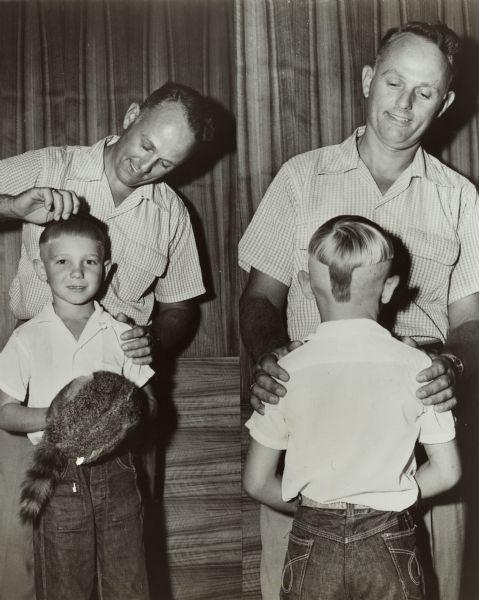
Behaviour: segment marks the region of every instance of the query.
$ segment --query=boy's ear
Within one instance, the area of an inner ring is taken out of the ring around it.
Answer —
[[[46,282],[47,280],[47,274],[44,265],[43,261],[40,259],[34,259],[33,262],[34,269],[37,275],[40,280]]]
[[[309,299],[315,299],[314,294],[312,288],[311,289],[310,277],[309,273],[301,269],[298,274],[298,279],[299,283],[304,296]]]
[[[104,276],[105,278],[108,274],[110,270],[112,265],[112,261],[108,259],[109,260],[105,260],[103,264],[104,270]]]
[[[385,280],[381,297],[381,302],[386,305],[390,300],[399,283],[400,279],[399,275],[394,275],[389,277]]]

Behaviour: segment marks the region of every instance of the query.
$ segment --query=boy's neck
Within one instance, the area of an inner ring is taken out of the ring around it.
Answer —
[[[93,300],[85,304],[79,305],[70,304],[54,298],[53,303],[53,307],[55,312],[76,339],[78,340],[87,322],[95,310],[95,308]]]
[[[373,321],[377,321],[379,316],[379,307],[366,306],[366,307],[338,303],[336,306],[318,306],[321,317],[321,322],[333,321],[340,320],[369,319]]]

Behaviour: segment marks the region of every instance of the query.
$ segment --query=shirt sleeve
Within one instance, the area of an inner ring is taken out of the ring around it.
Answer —
[[[153,376],[156,373],[147,365],[138,365],[134,363],[132,359],[126,356],[121,346],[122,342],[121,338],[121,334],[131,329],[127,323],[119,322],[105,311],[105,312],[111,320],[110,322],[115,338],[115,352],[117,352],[116,356],[118,356],[116,364],[118,364],[121,369],[121,374],[130,381],[139,387],[143,387]]]
[[[13,398],[21,402],[25,401],[30,377],[30,362],[27,350],[21,342],[19,338],[19,330],[15,330],[0,354],[0,389]]]
[[[435,411],[433,406],[427,406],[419,419],[420,429],[419,442],[422,444],[432,444],[448,442],[455,438],[455,425],[454,418],[451,411],[439,412]]]
[[[448,303],[450,304],[472,294],[479,292],[479,212],[479,197],[474,186],[468,182],[464,187],[465,188],[461,195],[461,211],[459,217],[459,222],[457,232],[460,242],[460,253],[459,258],[452,272]]]
[[[277,405],[265,405],[264,415],[254,412],[250,418],[245,424],[249,431],[252,438],[262,445],[273,449],[284,450],[287,448],[288,434],[284,417]]]
[[[165,275],[159,279],[155,289],[155,298],[160,302],[177,302],[198,296],[205,292],[195,239],[188,212],[182,201],[174,192],[170,190],[171,197],[170,214],[170,234],[168,264]]]
[[[41,169],[41,157],[42,150],[28,152],[2,160],[0,162],[0,193],[5,194],[16,195],[35,186]]]
[[[154,375],[154,371],[147,365],[138,365],[133,363],[132,359],[126,358],[123,368],[123,374],[128,380],[132,382],[139,387],[143,387]]]
[[[294,244],[292,224],[296,223],[296,214],[293,187],[289,173],[290,166],[286,163],[280,170],[272,182],[239,243],[239,266],[249,272],[252,267],[290,287],[293,275]]]

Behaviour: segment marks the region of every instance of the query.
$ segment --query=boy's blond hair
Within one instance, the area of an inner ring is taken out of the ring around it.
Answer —
[[[394,259],[394,249],[392,241],[388,235],[381,227],[365,218],[358,216],[343,215],[329,220],[319,227],[313,235],[309,243],[308,252],[311,257],[328,266],[330,278],[332,295],[337,302],[348,302],[350,298],[350,289],[352,274],[355,268],[374,265],[375,264]]]

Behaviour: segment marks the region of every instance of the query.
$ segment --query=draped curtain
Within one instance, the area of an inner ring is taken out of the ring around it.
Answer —
[[[464,50],[458,61],[459,76],[455,85],[457,93],[455,104],[436,124],[427,141],[427,147],[436,155],[474,181],[479,179],[478,135],[479,127],[477,110],[479,49],[479,1],[469,0],[235,0],[238,142],[238,192],[240,199],[240,230],[245,229],[271,180],[284,162],[294,155],[322,146],[339,143],[364,122],[365,110],[361,87],[361,67],[373,62],[379,40],[389,28],[411,20],[435,22],[444,21],[463,38]],[[243,598],[259,598],[259,582],[258,575],[260,548],[257,505],[243,497]],[[243,420],[250,412],[248,389],[251,378],[251,365],[243,348],[241,353],[242,371]],[[243,430],[243,451],[249,441]],[[242,283],[247,278],[241,273]]]
[[[184,83],[211,97],[232,121],[234,96],[233,10],[228,0],[4,0],[0,4],[0,66],[1,80],[0,101],[2,132],[0,139],[0,158],[49,145],[76,144],[92,144],[103,136],[121,131],[124,114],[131,102],[139,102],[152,91],[168,80]],[[234,142],[231,138],[222,157],[217,157],[213,167],[193,175],[185,173],[179,189],[192,216],[208,292],[202,304],[202,317],[198,333],[185,356],[238,356],[236,301],[238,291],[236,261],[236,212]],[[8,310],[8,286],[15,273],[19,254],[19,231],[0,232],[1,303],[0,340],[2,347],[15,322]]]

